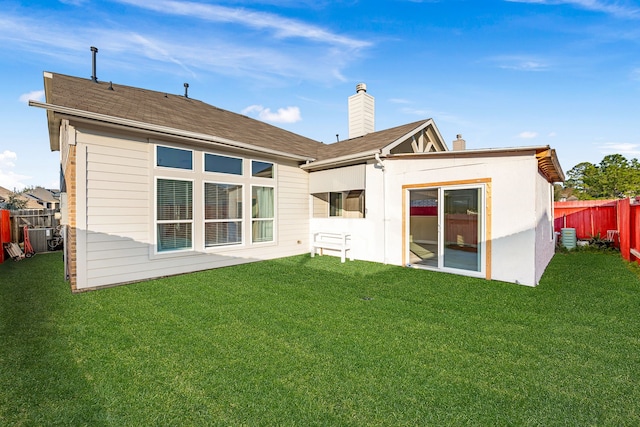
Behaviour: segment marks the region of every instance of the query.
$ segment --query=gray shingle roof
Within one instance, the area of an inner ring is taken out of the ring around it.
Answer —
[[[297,155],[315,157],[316,151],[324,144],[246,116],[215,107],[195,99],[182,96],[121,85],[113,84],[113,90],[109,89],[111,83],[91,81],[93,80],[52,73],[52,79],[45,78],[46,103],[89,112],[192,132],[205,134]]]
[[[392,128],[367,134],[362,136],[341,141],[325,146],[322,150],[318,152],[317,160],[323,160],[341,157],[381,149],[425,123],[427,119],[415,122],[406,124]]]
[[[95,82],[88,79],[47,72],[52,78],[45,77],[46,102],[53,105],[93,113],[191,132],[199,133],[305,157],[323,160],[381,149],[424,123],[425,120],[411,123],[330,144],[325,144],[248,117],[240,114],[218,108],[198,100],[177,95],[104,82]],[[50,131],[53,139],[57,134],[58,130],[52,122]]]

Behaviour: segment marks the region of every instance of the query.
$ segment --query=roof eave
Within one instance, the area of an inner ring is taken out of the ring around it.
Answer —
[[[303,170],[309,171],[313,171],[360,163],[369,160],[374,159],[376,154],[380,154],[381,150],[377,149],[364,152],[353,154],[307,163],[300,166]]]
[[[43,108],[47,110],[49,121],[50,142],[52,151],[59,151],[59,132],[55,132],[56,126],[59,130],[61,116],[68,116],[109,125],[113,125],[177,137],[207,142],[239,149],[254,151],[301,162],[316,160],[308,156],[302,156],[245,143],[211,135],[142,122],[77,109],[30,100],[28,105],[34,107]]]

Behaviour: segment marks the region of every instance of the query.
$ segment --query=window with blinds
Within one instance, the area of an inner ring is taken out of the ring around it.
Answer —
[[[212,183],[206,182],[204,185],[204,201],[205,243],[205,247],[211,247],[227,245],[242,244],[243,213],[242,203],[243,195],[243,185]]]
[[[193,249],[193,182],[184,180],[164,179],[158,178],[156,185],[156,207],[157,251],[161,252],[190,249]]]

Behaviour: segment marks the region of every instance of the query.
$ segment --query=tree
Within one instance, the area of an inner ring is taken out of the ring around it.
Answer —
[[[25,208],[27,204],[27,200],[23,198],[22,199],[18,193],[9,193],[8,198],[5,203],[6,209],[11,210],[18,210],[23,209]]]
[[[568,188],[572,188],[577,197],[581,199],[604,198],[620,198],[640,195],[640,162],[636,159],[628,160],[620,154],[606,155],[599,164],[595,165],[588,162],[583,162],[575,166],[567,173],[568,179],[564,185]]]

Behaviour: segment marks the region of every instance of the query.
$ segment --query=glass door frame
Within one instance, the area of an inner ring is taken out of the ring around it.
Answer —
[[[402,231],[402,262],[404,266],[427,269],[477,277],[491,278],[491,178],[479,179],[404,185],[402,187],[403,210]],[[479,230],[478,243],[480,251],[479,271],[468,270],[460,268],[444,267],[444,211],[445,207],[444,198],[444,192],[451,190],[463,190],[465,189],[480,189],[479,204]],[[438,193],[438,267],[420,266],[412,265],[410,259],[410,249],[409,251],[411,229],[410,224],[410,190],[437,189]]]

